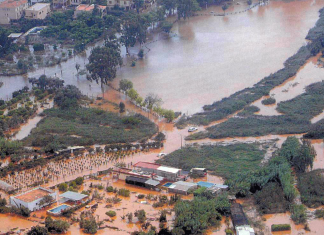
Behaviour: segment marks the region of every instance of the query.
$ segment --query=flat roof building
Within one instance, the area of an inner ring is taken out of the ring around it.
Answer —
[[[160,182],[156,180],[145,178],[133,176],[127,176],[125,181],[126,181],[127,184],[129,184],[133,185],[147,188],[152,189],[156,187],[160,184]]]
[[[88,195],[78,193],[70,191],[68,191],[60,195],[61,198],[63,198],[59,201],[62,203],[69,201],[76,203],[82,203],[86,201],[84,200],[88,198]]]
[[[190,191],[198,188],[198,185],[195,183],[180,181],[179,181],[172,184],[168,187],[169,192],[173,192],[174,193],[187,195]]]
[[[39,209],[49,204],[42,204],[41,201],[44,197],[49,195],[50,196],[55,200],[56,196],[55,192],[49,189],[38,187],[23,193],[13,196],[10,197],[10,205],[18,207],[23,206],[27,207],[30,211],[34,211]]]
[[[165,166],[160,165],[160,164],[145,162],[139,162],[135,164],[134,163],[134,168],[144,172],[147,172],[153,174],[153,173],[159,176],[163,177],[168,180],[173,181],[185,180],[186,178],[186,176],[184,176],[180,173],[182,173],[182,170],[177,168]]]
[[[36,3],[36,4],[25,10],[25,17],[29,19],[45,19],[48,14],[49,14],[50,10],[50,3]]]

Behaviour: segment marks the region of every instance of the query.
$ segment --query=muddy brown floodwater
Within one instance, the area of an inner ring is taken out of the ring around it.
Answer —
[[[163,107],[191,114],[201,110],[203,105],[208,104],[225,97],[237,91],[253,85],[264,77],[282,68],[283,62],[297,51],[299,47],[306,43],[305,37],[309,29],[313,27],[318,17],[318,10],[324,6],[324,1],[304,0],[306,1],[271,1],[268,5],[258,6],[244,13],[229,15],[225,17],[216,16],[212,14],[194,17],[188,20],[175,23],[172,30],[177,36],[155,42],[148,45],[151,50],[142,61],[138,61],[136,67],[125,66],[118,71],[117,78],[114,82],[116,86],[121,78],[126,78],[132,81],[140,94],[144,96],[151,92],[157,93],[164,101]],[[72,84],[78,86],[84,94],[93,95],[100,94],[100,87],[94,83],[90,84],[84,76],[76,77],[75,62],[80,63],[82,70],[87,62],[86,56],[79,55],[58,66],[42,69],[29,73],[28,77],[37,77],[44,73],[50,76],[56,75],[63,78],[67,84]],[[9,98],[12,92],[28,84],[27,76],[15,76],[13,77],[0,77],[4,84],[0,93],[0,98]],[[249,6],[243,1],[240,5],[234,5],[227,10],[228,13],[244,10]],[[220,7],[211,7],[201,13],[221,12]],[[153,40],[160,39],[166,36],[155,34]],[[139,50],[138,46],[130,50],[135,55]],[[90,52],[90,47],[87,51],[88,56]],[[121,54],[125,54],[124,47]]]

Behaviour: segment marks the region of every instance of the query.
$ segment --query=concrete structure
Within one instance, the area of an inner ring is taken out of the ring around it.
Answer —
[[[56,196],[55,192],[49,189],[38,187],[23,193],[13,196],[10,197],[10,205],[18,207],[23,206],[27,207],[30,211],[34,211],[40,209],[47,205],[40,205],[41,200],[46,196],[51,195],[55,201]]]
[[[82,4],[78,5],[75,9],[74,16],[75,18],[80,14],[83,12],[87,12],[92,13],[93,9],[94,11],[95,5],[93,4],[90,5],[86,4]],[[101,13],[101,14],[105,11],[106,7],[106,6],[97,5],[98,8]]]
[[[28,1],[26,0],[7,0],[0,3],[0,24],[9,24],[10,22],[10,20],[17,20],[21,18],[23,14],[24,10],[28,8]]]
[[[163,177],[167,180],[173,181],[186,180],[186,176],[182,175],[181,173],[182,173],[181,169],[171,167],[163,166],[159,164],[152,163],[146,162],[139,162],[134,165],[134,169],[135,169],[144,173],[156,174],[157,175]]]
[[[169,192],[173,192],[174,193],[187,195],[191,190],[194,190],[198,188],[198,185],[195,183],[186,182],[182,181],[179,181],[174,183],[168,187]]]
[[[45,19],[48,14],[49,14],[50,10],[50,4],[48,3],[36,3],[36,4],[25,10],[25,17],[29,19]]]
[[[110,11],[114,6],[117,6],[125,9],[126,10],[132,9],[131,8],[133,4],[133,1],[131,0],[107,0],[107,7]]]
[[[63,198],[59,201],[62,203],[69,201],[73,202],[74,203],[83,203],[87,200],[88,196],[88,195],[78,193],[70,191],[68,191],[60,195],[61,198]]]

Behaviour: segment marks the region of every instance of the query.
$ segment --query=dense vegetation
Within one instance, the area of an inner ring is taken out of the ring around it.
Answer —
[[[156,131],[156,126],[146,118],[138,114],[124,118],[120,118],[117,114],[97,109],[89,108],[70,109],[70,110],[54,108],[55,109],[49,109],[44,112],[46,116],[29,135],[25,141],[29,145],[42,147],[44,146],[56,144],[57,146],[70,145],[89,145],[96,144],[119,143],[124,143],[138,141],[145,139],[153,135]]]
[[[300,68],[310,57],[315,55],[323,48],[322,41],[324,34],[323,24],[324,20],[324,10],[320,9],[320,17],[315,26],[315,27],[310,30],[306,38],[313,40],[306,45],[301,47],[296,54],[286,60],[284,64],[284,68],[266,77],[252,87],[244,89],[235,93],[229,97],[213,103],[212,105],[205,105],[204,108],[205,112],[195,114],[185,122],[179,123],[178,127],[182,127],[188,123],[192,123],[205,125],[213,121],[219,120],[224,118],[231,114],[232,114],[264,96],[269,95],[270,90],[279,85],[291,77],[295,75]]]
[[[268,98],[263,100],[260,102],[264,105],[269,105],[277,103],[276,102],[276,100],[274,98],[270,97]]]
[[[209,226],[219,226],[221,221],[222,215],[228,216],[230,212],[230,204],[227,198],[227,194],[222,194],[217,197],[195,196],[192,201],[182,200],[176,203],[174,209],[176,218],[175,219],[172,234],[180,235],[181,234],[203,234]]]
[[[308,134],[307,136],[321,136],[316,133],[323,131],[322,122],[312,125],[310,121],[311,118],[321,113],[324,108],[324,100],[323,96],[324,92],[324,82],[319,82],[307,86],[304,93],[290,100],[278,103],[277,110],[284,115],[276,116],[271,116],[251,115],[244,118],[230,118],[229,120],[218,125],[207,128],[208,133],[197,133],[188,137],[190,139],[207,137],[214,138],[220,138],[236,136],[260,136],[270,134],[291,134],[304,133],[312,129],[312,134]],[[317,129],[313,128],[314,125]]]
[[[260,150],[260,144],[232,144],[234,145],[222,146],[211,146],[189,147],[183,148],[175,151],[158,160],[158,163],[181,168],[185,170],[189,170],[195,167],[205,167],[214,174],[219,175],[226,178],[230,178],[239,173],[239,172],[250,171],[258,168],[260,163],[264,156],[265,152],[264,150]]]
[[[316,170],[309,172],[300,174],[298,178],[298,188],[301,195],[301,199],[304,204],[309,207],[317,207],[321,205],[324,205],[324,170],[322,169],[318,169],[320,170]]]

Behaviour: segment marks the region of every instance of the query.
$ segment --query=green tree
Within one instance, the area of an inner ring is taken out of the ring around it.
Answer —
[[[80,186],[83,184],[84,180],[84,178],[82,177],[77,177],[75,180],[76,184]]]
[[[174,119],[175,118],[175,114],[173,110],[165,110],[163,115],[167,120],[167,122],[172,122]]]
[[[64,192],[67,191],[68,187],[69,186],[65,183],[62,183],[58,185],[59,192],[60,191]]]
[[[61,220],[53,220],[49,215],[45,220],[45,226],[48,230],[49,232],[60,233],[65,233],[69,229],[70,225],[68,222]]]
[[[144,223],[146,220],[146,214],[145,210],[138,210],[134,213],[135,215],[138,219],[140,223]]]
[[[162,103],[162,99],[155,94],[151,93],[147,95],[144,101],[144,103],[147,107],[147,108],[151,110],[155,107],[159,107]]]
[[[302,204],[300,205],[293,204],[291,207],[291,219],[297,224],[302,224],[306,223],[307,219],[306,211],[306,207],[303,205]]]
[[[79,89],[76,87],[72,85],[68,85],[62,89],[59,90],[54,99],[54,103],[61,109],[69,109],[73,108],[74,109],[79,107],[80,106],[79,102],[83,96]]]
[[[120,101],[119,108],[120,113],[126,112],[125,111],[125,105],[122,101],[121,103]]]
[[[301,148],[300,146],[298,157],[295,157],[293,160],[293,165],[298,172],[304,172],[306,171],[308,167],[313,167],[313,162],[316,155],[316,153],[314,147],[312,146],[310,141],[304,139],[303,138]]]
[[[169,34],[173,25],[172,23],[167,21],[163,21],[161,24],[161,27],[164,32]]]
[[[106,84],[107,85],[109,81],[112,81],[116,76],[117,67],[122,65],[122,59],[120,54],[120,50],[112,47],[95,47],[91,52],[91,54],[89,58],[89,62],[86,66],[86,67],[89,72],[90,76],[87,76],[88,80],[92,81],[96,81],[97,83],[101,82],[102,92],[103,90],[103,85]]]
[[[201,10],[199,6],[199,5],[196,0],[177,0],[177,9],[178,17],[179,21],[182,17],[184,20],[186,19],[193,15],[194,12]]]
[[[50,234],[47,229],[47,228],[39,226],[39,225],[32,227],[31,230],[30,229],[27,233],[27,235],[48,235]]]
[[[121,79],[119,83],[119,87],[121,91],[122,90],[126,92],[128,91],[128,90],[133,88],[133,83],[130,81],[126,79]]]
[[[138,94],[136,90],[132,88],[129,90],[128,90],[127,94],[130,98],[132,100],[136,100],[136,99],[138,96]]]
[[[137,12],[139,15],[139,11],[144,5],[144,0],[134,0],[133,2]]]
[[[230,7],[226,4],[225,3],[222,7],[223,12],[224,10],[224,14],[225,16],[225,11]]]

